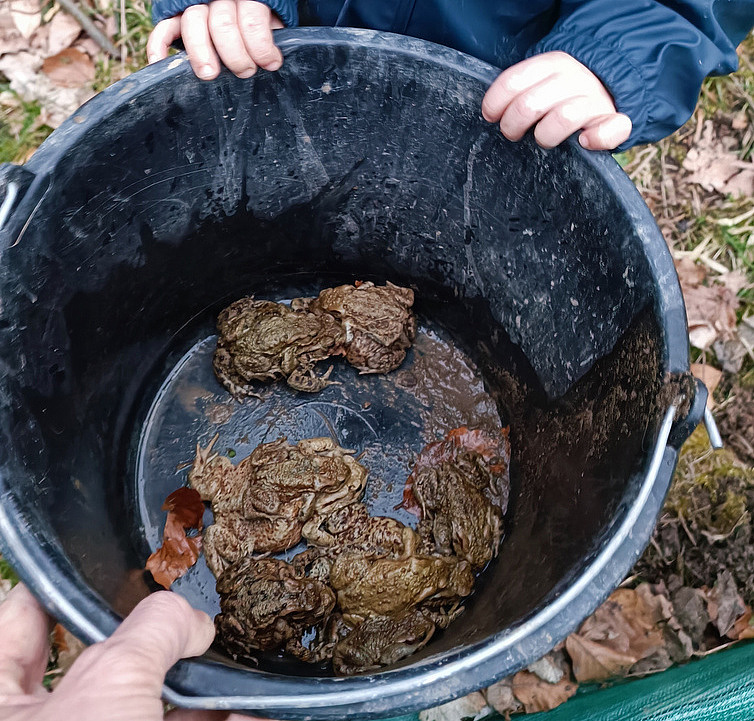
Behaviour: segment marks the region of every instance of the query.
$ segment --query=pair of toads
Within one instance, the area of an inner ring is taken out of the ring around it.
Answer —
[[[385,373],[399,367],[416,335],[416,320],[411,310],[414,300],[413,290],[388,283],[384,286],[376,286],[369,281],[323,289],[316,298],[296,298],[287,304],[247,297],[234,302],[220,313],[217,320],[218,341],[213,363],[215,374],[226,389],[237,398],[254,395],[254,382],[285,378],[290,386],[298,391],[316,392],[328,386],[330,370],[321,375],[316,374],[316,363],[335,356],[343,356],[362,373]]]
[[[229,458],[212,452],[213,442],[197,451],[188,481],[212,507],[216,521],[205,531],[204,550],[207,563],[217,578],[222,610],[216,621],[222,645],[235,656],[252,657],[255,650],[282,649],[304,661],[319,662],[332,658],[334,672],[341,675],[373,670],[395,662],[425,645],[438,627],[445,628],[461,611],[461,601],[472,592],[475,576],[497,553],[502,533],[502,518],[507,504],[509,449],[506,436],[463,428],[424,448],[407,483],[403,504],[421,518],[415,530],[390,517],[370,516],[362,500],[368,472],[349,452],[327,438],[305,439],[292,446],[284,439],[260,445],[235,467]],[[296,546],[303,537],[309,547],[288,562],[268,556]],[[314,629],[314,639],[305,645],[302,639]]]

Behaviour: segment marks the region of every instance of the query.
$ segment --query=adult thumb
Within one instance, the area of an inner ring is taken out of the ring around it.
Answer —
[[[84,680],[90,685],[98,682],[107,687],[110,694],[118,695],[118,685],[127,693],[136,693],[159,698],[166,673],[179,659],[200,655],[210,646],[214,637],[214,624],[207,614],[194,609],[180,595],[167,591],[160,591],[142,600],[123,622],[110,638],[87,649],[72,667],[59,686],[58,691],[65,693],[67,686],[77,686]]]

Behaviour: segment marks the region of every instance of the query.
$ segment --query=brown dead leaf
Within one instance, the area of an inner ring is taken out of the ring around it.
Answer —
[[[50,79],[57,86],[70,88],[81,87],[91,82],[95,76],[95,66],[88,55],[74,48],[67,48],[56,55],[46,58],[41,69]]]
[[[526,669],[537,676],[542,680],[552,684],[557,683],[564,677],[569,669],[564,660],[562,650],[556,654],[552,653],[548,654],[529,665]]]
[[[716,340],[712,347],[718,362],[727,373],[735,374],[739,372],[747,355],[747,348],[738,336],[727,340]]]
[[[91,85],[74,88],[66,88],[55,85],[48,76],[40,72],[43,61],[41,54],[22,51],[11,55],[0,56],[0,72],[10,80],[10,89],[26,102],[39,102],[42,111],[37,121],[44,117],[44,124],[54,128],[58,126],[86,101],[95,95]]]
[[[465,718],[480,718],[486,715],[484,711],[487,706],[487,701],[481,692],[474,692],[465,696],[437,707],[419,712],[418,716],[420,721],[458,721]]]
[[[695,347],[705,350],[709,348],[718,340],[732,340],[736,334],[736,312],[739,302],[735,292],[728,285],[716,283],[709,285],[703,285],[706,275],[687,257],[675,262],[686,306],[690,342]]]
[[[722,274],[715,279],[716,282],[730,289],[733,294],[736,295],[742,290],[750,286],[748,279],[745,272],[741,270],[734,270]]]
[[[16,27],[23,37],[28,39],[40,25],[42,17],[41,12],[41,4],[40,0],[9,0],[8,4],[13,21]]]
[[[754,638],[754,625],[752,625],[752,611],[751,607],[747,606],[743,615],[739,617],[728,632],[727,636],[734,640],[741,640]]]
[[[168,511],[163,536],[163,544],[148,558],[145,566],[152,574],[155,581],[167,589],[178,578],[182,577],[196,562],[201,551],[202,535],[187,537],[186,528],[201,531],[204,507],[197,490],[186,488],[181,488],[169,495],[161,508]]]
[[[691,373],[697,378],[703,382],[707,388],[709,393],[707,401],[707,406],[712,408],[714,404],[713,397],[713,393],[719,384],[722,377],[722,371],[707,364],[697,363],[692,363],[690,367]]]
[[[734,578],[730,571],[726,570],[719,574],[713,588],[707,592],[708,600],[708,610],[710,605],[714,605],[714,616],[713,610],[709,610],[713,622],[721,636],[727,636],[736,622],[745,612],[747,608],[743,601]]]
[[[53,629],[51,640],[51,644],[54,650],[56,663],[55,663],[57,674],[52,680],[50,685],[54,689],[58,684],[65,674],[85,649],[86,645],[64,627],[60,624],[56,624]]]
[[[509,677],[502,679],[486,689],[485,693],[488,704],[497,712],[505,718],[509,718],[511,714],[521,711],[523,707],[513,693],[512,678]]]
[[[700,138],[688,152],[681,166],[688,172],[687,181],[698,184],[707,190],[713,190],[724,195],[730,194],[735,197],[749,197],[754,194],[754,164],[750,161],[741,161],[732,149],[730,140],[718,137],[713,122],[709,119],[705,124]]]
[[[10,6],[0,3],[0,56],[15,53],[25,49],[28,45],[28,39],[23,36],[16,26],[10,11]]]
[[[566,678],[554,684],[544,681],[531,672],[524,670],[514,675],[512,682],[512,689],[515,696],[523,705],[526,713],[532,713],[551,710],[563,703],[576,693],[578,684]]]
[[[58,54],[73,44],[81,33],[81,27],[77,21],[69,14],[61,10],[57,12],[48,25],[47,52],[47,56],[53,56]]]
[[[593,641],[576,634],[570,634],[566,640],[566,648],[572,660],[574,677],[580,682],[599,681],[626,675],[631,667],[638,662],[640,657],[634,653],[619,651],[614,649],[602,642]]]
[[[633,589],[619,588],[583,623],[578,632],[570,635],[566,640],[566,648],[572,660],[574,675],[579,682],[601,680],[626,674],[634,664],[659,652],[664,648],[665,641],[659,617],[665,613],[662,606],[648,604],[642,594]]]
[[[674,260],[675,267],[682,287],[694,287],[702,284],[706,278],[707,274],[705,267],[697,263],[687,256]]]
[[[89,55],[93,59],[99,56],[101,49],[96,42],[87,36],[83,36],[74,43],[73,47],[74,47]]]

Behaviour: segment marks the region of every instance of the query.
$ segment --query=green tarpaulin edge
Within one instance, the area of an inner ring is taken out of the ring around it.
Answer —
[[[747,642],[657,674],[604,687],[595,684],[583,685],[572,699],[551,711],[512,717],[521,721],[754,721],[754,641]],[[414,714],[383,721],[418,721],[418,715]]]
[[[654,675],[604,688],[593,686],[586,688],[564,704],[553,710],[519,717],[525,721],[754,721],[754,643],[749,642]]]

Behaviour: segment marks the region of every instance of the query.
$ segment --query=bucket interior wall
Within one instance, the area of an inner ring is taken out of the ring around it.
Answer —
[[[529,139],[513,145],[478,117],[482,85],[418,58],[409,66],[367,46],[345,50],[316,45],[290,53],[282,70],[244,82],[226,74],[213,83],[200,83],[187,72],[134,98],[127,112],[105,118],[52,167],[46,195],[18,243],[5,251],[0,271],[2,360],[8,370],[2,387],[14,410],[6,425],[3,461],[17,476],[17,491],[42,539],[119,613],[126,613],[147,590],[143,580],[144,548],[128,505],[135,430],[154,389],[180,352],[211,328],[216,313],[231,300],[250,293],[284,297],[287,286],[324,280],[385,279],[415,287],[418,312],[442,324],[478,364],[511,429],[514,452],[514,491],[501,554],[486,572],[464,614],[421,653],[425,656],[481,641],[532,614],[571,583],[634,500],[656,418],[655,398],[663,369],[663,338],[655,318],[652,282],[631,217],[571,145],[544,152]]]

